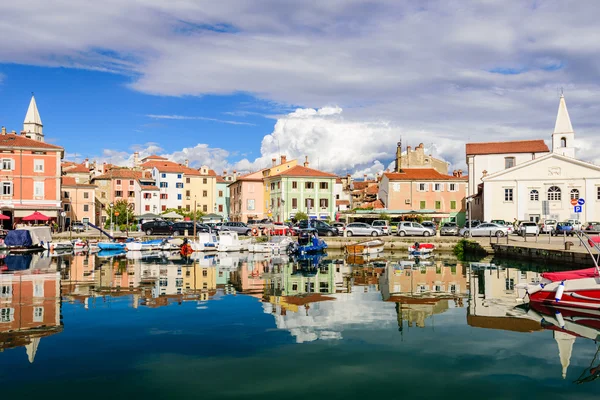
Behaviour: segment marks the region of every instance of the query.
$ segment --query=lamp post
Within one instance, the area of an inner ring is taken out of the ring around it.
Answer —
[[[113,211],[114,204],[112,203],[109,204],[110,208],[110,233],[112,237],[113,235]]]
[[[471,235],[471,203],[473,199],[472,197],[467,197],[466,201],[467,209],[467,214],[468,222],[467,220],[468,226],[468,230],[467,230],[469,238]]]

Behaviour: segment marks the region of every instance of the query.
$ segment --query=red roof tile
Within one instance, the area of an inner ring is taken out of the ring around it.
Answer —
[[[74,188],[75,186],[82,187],[96,187],[96,185],[85,183],[77,183],[74,177],[65,176],[61,176],[61,185],[67,187],[73,186]]]
[[[379,185],[377,184],[373,185],[372,185],[368,187],[367,186],[366,193],[369,194],[377,194],[379,191]]]
[[[226,183],[225,179],[221,176],[217,175],[216,178],[216,183]]]
[[[447,180],[468,181],[468,176],[457,177],[450,175],[441,174],[436,170],[432,168],[424,168],[422,169],[404,169],[403,172],[397,173],[384,173],[383,175],[387,177],[390,181],[396,180],[396,181],[429,180]]]
[[[156,186],[152,185],[142,185],[141,187],[141,191],[146,191],[150,190],[157,191],[160,189]]]
[[[38,149],[43,149],[59,151],[64,151],[64,148],[59,146],[53,145],[43,142],[32,139],[16,134],[5,134],[0,136],[0,148],[5,147],[31,148]]]
[[[161,156],[155,155],[151,155],[146,157],[141,160],[143,162],[153,160],[169,160],[166,158]]]
[[[63,162],[63,170],[68,173],[88,173],[90,172],[89,168],[86,168],[85,165],[81,164],[77,164],[65,166]]]
[[[355,190],[362,190],[373,184],[377,184],[377,181],[373,180],[369,180],[365,181],[353,181],[352,183],[354,191]]]
[[[142,171],[133,170],[128,168],[114,168],[106,173],[99,176],[93,177],[94,180],[127,179],[134,179],[136,180],[142,177]]]
[[[336,200],[336,206],[343,205],[350,205],[350,201],[348,200]]]
[[[367,208],[380,209],[384,209],[385,207],[382,201],[378,199],[379,200],[377,200],[370,202],[366,202],[361,205],[360,208]]]
[[[527,140],[523,141],[494,142],[472,143],[466,143],[466,155],[472,155],[499,154],[524,153],[534,153],[549,152],[549,149],[543,140]]]
[[[291,168],[282,172],[277,175],[284,176],[312,177],[336,178],[337,175],[329,173],[309,168],[302,166],[295,166]]]

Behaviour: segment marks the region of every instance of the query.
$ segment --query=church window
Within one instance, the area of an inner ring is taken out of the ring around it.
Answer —
[[[561,191],[559,187],[555,186],[551,186],[548,190],[547,195],[548,200],[551,201],[560,201],[561,199]]]
[[[539,201],[539,194],[538,190],[534,190],[536,189],[530,191],[530,200],[533,201]]]
[[[579,190],[577,189],[572,189],[570,192],[570,198],[573,199],[579,199]]]
[[[567,141],[565,137],[563,137],[560,139],[561,147],[563,148],[567,147]]]

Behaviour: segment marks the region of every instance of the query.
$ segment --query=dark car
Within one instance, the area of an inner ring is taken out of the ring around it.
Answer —
[[[568,222],[558,222],[555,229],[552,231],[552,235],[555,236],[563,235],[574,236],[574,230],[572,224]]]
[[[194,227],[194,223],[191,221],[184,221],[182,222],[177,222],[173,223],[172,227],[172,231],[174,236],[183,235],[187,229],[188,235],[193,235]],[[209,232],[209,227],[203,224],[196,223],[196,232]]]
[[[249,236],[251,233],[252,229],[246,224],[242,222],[226,222],[222,224],[216,229],[221,230],[227,230],[236,232],[240,235],[245,235]]]
[[[171,235],[173,232],[173,223],[167,221],[161,220],[156,220],[152,221],[146,222],[142,225],[142,231],[148,235],[159,234],[164,234]]]
[[[297,229],[304,230],[309,228],[313,228],[317,230],[318,235],[325,236],[338,236],[339,232],[337,228],[333,227],[326,223],[322,221],[316,220],[303,220],[298,222]]]

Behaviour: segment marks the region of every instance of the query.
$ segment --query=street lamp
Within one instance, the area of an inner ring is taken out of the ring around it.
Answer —
[[[468,236],[471,236],[471,203],[473,199],[472,197],[467,197],[466,202],[467,208],[468,228],[467,233],[468,231]]]
[[[114,204],[112,203],[109,204],[110,208],[110,233],[112,237],[113,235],[113,211]]]

